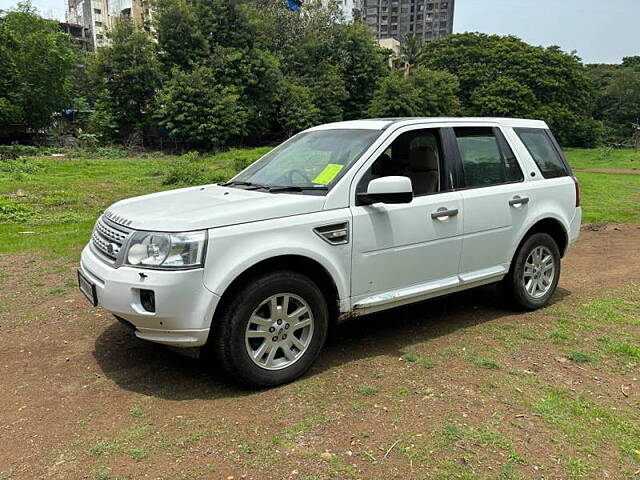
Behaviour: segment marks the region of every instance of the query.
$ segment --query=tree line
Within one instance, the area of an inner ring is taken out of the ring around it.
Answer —
[[[583,65],[576,53],[564,53],[560,48],[531,46],[516,37],[470,33],[458,34],[423,45],[418,37],[406,36],[399,58],[376,45],[370,32],[362,23],[344,22],[337,3],[305,2],[301,13],[289,11],[281,0],[156,0],[151,35],[130,19],[118,19],[109,33],[110,44],[94,53],[81,52],[54,22],[40,18],[29,2],[19,3],[16,9],[0,13],[0,131],[23,130],[35,135],[47,131],[56,113],[64,109],[85,112],[76,133],[103,143],[145,141],[152,137],[169,138],[190,147],[209,149],[233,145],[273,142],[319,123],[373,117],[422,116],[496,116],[538,118],[548,122],[563,145],[591,147],[605,141],[622,141],[633,133],[632,126],[640,116],[640,57],[627,57],[621,65]]]

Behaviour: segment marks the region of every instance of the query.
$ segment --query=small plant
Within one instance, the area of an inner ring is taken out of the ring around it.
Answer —
[[[456,425],[451,423],[447,423],[443,428],[442,432],[442,436],[446,438],[447,440],[452,441],[456,441],[460,440],[463,436],[463,432],[461,428]]]
[[[144,411],[139,406],[135,405],[131,407],[130,412],[131,415],[138,418],[142,417],[144,415]]]
[[[94,470],[93,474],[94,480],[108,480],[109,478],[109,471],[107,468],[103,467],[99,467]]]
[[[247,167],[253,162],[249,159],[245,157],[238,157],[233,160],[232,166],[234,170],[234,171],[238,172],[243,170]]]
[[[480,368],[489,369],[499,369],[500,367],[499,363],[492,359],[484,357],[472,357],[472,363],[476,366]]]
[[[35,214],[35,210],[30,205],[14,202],[7,202],[5,203],[0,203],[0,223],[24,223],[32,219]]]
[[[131,451],[131,455],[134,460],[139,461],[143,460],[147,455],[146,449],[142,448],[133,448]]]
[[[100,441],[88,450],[88,454],[92,456],[99,456],[106,452],[107,451],[109,446],[106,442],[102,441]]]
[[[437,364],[436,360],[430,357],[424,356],[420,356],[417,362],[419,366],[423,368],[428,369],[434,368]]]
[[[402,355],[401,358],[404,361],[413,363],[417,361],[418,361],[418,356],[414,353],[409,352]]]
[[[377,394],[378,390],[375,386],[367,385],[361,385],[358,390],[360,394],[365,395],[367,396]]]
[[[570,360],[576,363],[580,364],[593,362],[594,358],[589,354],[584,352],[578,351],[572,351],[567,353],[566,357]]]

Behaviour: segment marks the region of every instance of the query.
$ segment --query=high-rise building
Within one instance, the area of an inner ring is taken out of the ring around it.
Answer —
[[[360,0],[362,20],[376,32],[377,39],[394,38],[401,41],[407,34],[413,34],[420,37],[426,42],[448,36],[453,32],[454,6],[455,0]]]
[[[149,0],[68,0],[67,23],[78,25],[88,30],[88,35],[91,42],[91,49],[99,48],[108,44],[107,31],[118,18],[128,17],[148,31],[152,30],[151,22],[152,14]]]
[[[91,41],[92,49],[106,45],[106,32],[110,25],[110,20],[108,0],[68,0],[68,11],[67,20],[69,23],[79,25],[88,30],[89,37]]]

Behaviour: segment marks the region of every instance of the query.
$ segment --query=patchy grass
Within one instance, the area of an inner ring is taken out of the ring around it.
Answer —
[[[38,156],[26,157],[0,162],[0,254],[30,251],[40,251],[57,256],[77,256],[89,237],[96,219],[109,205],[121,199],[183,186],[224,181],[269,151],[270,147],[249,149],[237,149],[212,155],[205,155],[194,152],[179,157],[160,154],[146,154],[133,156],[125,150],[116,148],[65,152],[65,157]],[[588,168],[639,168],[638,153],[630,151],[608,151],[596,150],[569,150],[568,155],[581,181],[585,222],[640,222],[640,175],[618,175],[587,172]],[[39,149],[23,151],[38,154]]]
[[[374,395],[378,392],[378,388],[374,386],[370,385],[363,385],[358,388],[358,392],[362,395],[369,396]]]
[[[479,356],[471,356],[471,362],[477,367],[485,369],[495,370],[500,368],[500,364],[495,360],[490,358]]]
[[[594,357],[591,354],[580,351],[571,351],[566,354],[567,358],[575,363],[581,364],[586,363],[590,363],[594,361]]]
[[[121,199],[178,187],[226,180],[242,168],[269,151],[270,147],[234,150],[213,155],[188,154],[181,157],[153,154],[134,156],[121,149],[91,152],[68,152],[65,157],[22,157],[18,159],[0,162],[0,254],[36,251],[55,256],[76,256],[87,241],[97,217],[111,204]]]
[[[640,209],[638,205],[640,201],[640,175],[621,175],[605,173],[591,173],[577,171],[576,175],[580,181],[582,205],[584,214],[583,219],[584,223],[593,222],[636,223],[640,223]]]
[[[640,222],[640,210],[637,206],[640,201],[640,175],[605,173],[595,173],[596,169],[624,169],[640,171],[640,150],[616,150],[604,148],[597,149],[569,149],[565,151],[573,169],[580,182],[584,215],[583,222]]]
[[[603,147],[604,148],[586,149],[565,149],[565,153],[573,170],[578,170],[600,168],[635,169],[640,171],[640,150],[624,149],[614,149]]]

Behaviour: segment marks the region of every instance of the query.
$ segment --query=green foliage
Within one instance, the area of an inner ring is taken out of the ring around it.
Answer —
[[[413,85],[410,79],[404,77],[399,73],[394,72],[382,80],[379,88],[377,89],[369,106],[368,113],[369,117],[392,117],[415,116],[420,114],[419,97],[418,91]]]
[[[470,108],[475,112],[481,115],[504,117],[512,116],[525,117],[531,115],[533,107],[536,101],[534,93],[527,87],[509,77],[500,77],[491,82],[477,88],[472,94],[470,98]]]
[[[513,36],[502,36],[473,33],[464,33],[431,42],[423,49],[424,64],[434,69],[445,70],[457,76],[460,83],[460,98],[465,112],[471,115],[486,116],[533,117],[542,119],[550,123],[562,144],[570,146],[591,146],[598,141],[601,127],[590,118],[595,92],[594,85],[587,75],[577,55],[564,53],[557,47],[544,48],[532,46]]]
[[[31,219],[35,214],[34,209],[29,205],[12,201],[4,201],[0,201],[0,224],[5,223],[24,223]]]
[[[432,116],[448,116],[457,114],[460,107],[457,95],[458,87],[457,79],[452,75],[446,72],[429,70],[420,66],[411,77],[405,77],[399,72],[392,72],[389,76],[382,80],[380,87],[376,90],[368,111],[369,116],[374,117]]]
[[[616,137],[620,139],[627,139],[633,134],[632,123],[640,123],[640,67],[634,68],[629,67],[627,68],[622,68],[617,71],[604,91],[601,102],[602,102],[601,116],[613,130]]]
[[[321,115],[320,109],[314,103],[312,94],[309,87],[288,83],[284,91],[283,99],[278,111],[278,122],[288,137],[298,132],[317,124]]]
[[[71,84],[70,77],[76,57],[74,49],[68,36],[59,29],[58,22],[41,18],[29,1],[18,3],[17,8],[0,15],[0,127],[21,125],[32,131],[48,126],[53,113],[65,107],[69,98]]]
[[[89,77],[98,95],[99,100],[96,104],[96,117],[92,122],[97,126],[103,126],[105,136],[113,135],[117,131],[121,136],[125,137],[149,124],[151,108],[157,91],[161,83],[160,64],[155,51],[155,44],[146,32],[130,21],[123,19],[116,23],[109,35],[111,42],[110,46],[99,49],[89,68]]]
[[[193,143],[209,148],[226,144],[232,139],[240,137],[244,134],[249,114],[239,102],[240,90],[236,87],[218,85],[213,71],[207,67],[197,67],[191,74],[175,69],[171,80],[167,82],[159,97],[159,107],[155,113],[160,125],[166,128],[172,137],[189,139]]]
[[[185,70],[189,69],[207,54],[207,43],[201,30],[197,28],[197,16],[191,4],[185,0],[158,0],[154,14],[155,26],[157,33],[159,57],[166,70],[170,72],[172,68],[177,67]]]

